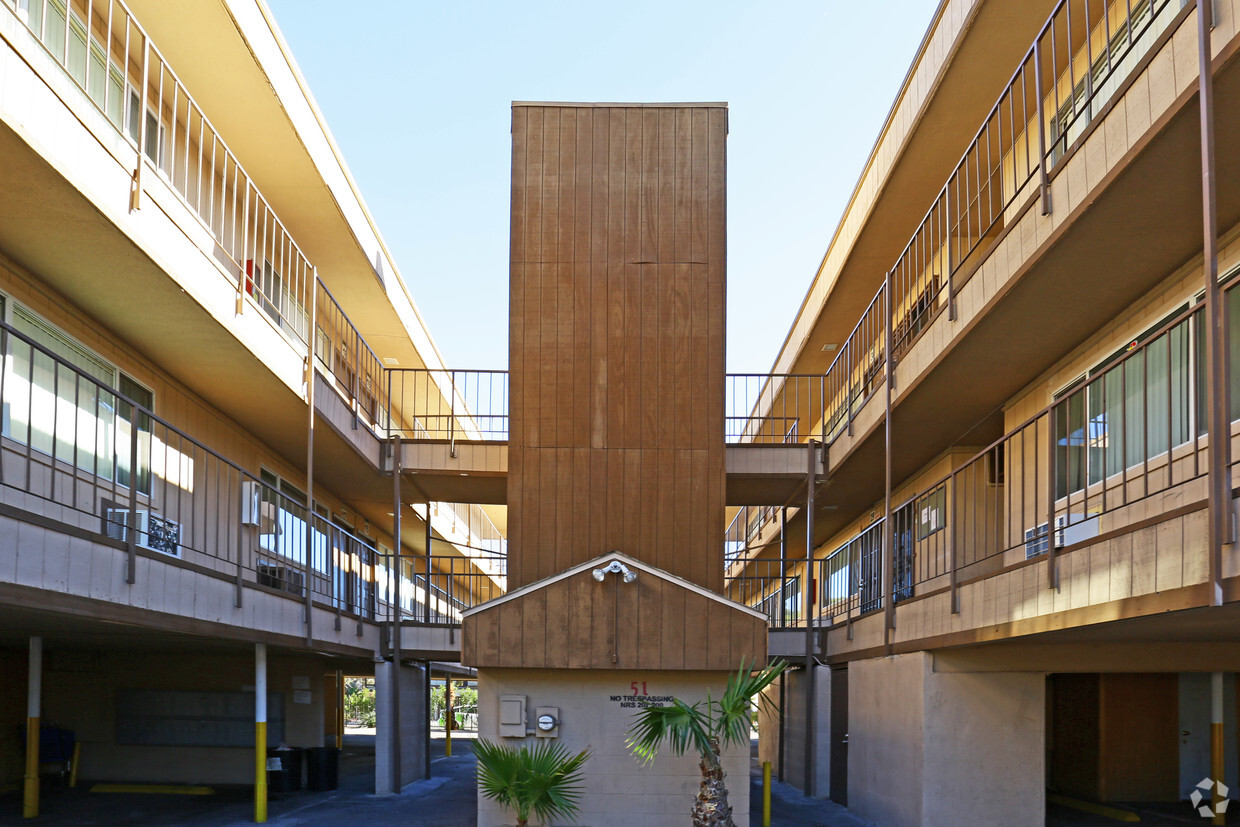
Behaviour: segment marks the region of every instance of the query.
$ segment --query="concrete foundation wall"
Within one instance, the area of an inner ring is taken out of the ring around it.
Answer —
[[[253,655],[136,651],[118,652],[50,649],[45,652],[41,721],[73,731],[81,747],[79,774],[82,781],[229,784],[252,784],[254,760],[253,747],[179,746],[125,744],[117,743],[117,692],[128,689],[193,692],[253,692],[255,676]],[[284,725],[283,744],[303,748],[323,745],[323,680],[327,661],[318,657],[284,657],[272,655],[268,665],[269,690],[283,695]],[[26,706],[26,653],[7,649],[0,657],[5,677],[0,696],[5,702],[0,757],[0,783],[21,775],[23,753],[16,726],[10,739],[10,724],[23,724]],[[208,726],[218,710],[204,708],[202,726]],[[272,731],[270,746],[277,746],[276,734]]]
[[[930,654],[919,653],[856,661],[850,664],[849,806],[857,815],[881,825],[1031,825],[1045,824],[1045,676],[1039,673],[934,673]]]
[[[376,735],[375,744],[375,791],[380,795],[397,793],[407,785],[427,777],[427,740],[429,736],[429,697],[426,690],[426,667],[421,665],[400,665],[398,675],[394,676],[392,662],[382,662],[375,666]],[[398,740],[398,757],[393,758],[393,737]],[[393,693],[393,680],[397,680],[397,692]]]
[[[805,702],[805,670],[797,670],[786,673],[784,737],[784,781],[804,791],[807,724]],[[815,696],[813,730],[815,771],[811,781],[810,795],[822,798],[830,796],[830,740],[831,674],[829,666],[817,666],[815,673]],[[773,767],[777,769],[777,754],[773,761]]]
[[[515,746],[534,744],[536,738],[499,738],[499,695],[513,694],[526,696],[529,726],[533,730],[536,707],[558,707],[561,721],[559,740],[574,753],[588,747],[592,755],[583,768],[584,780],[580,817],[571,823],[603,827],[682,827],[688,822],[701,777],[696,755],[674,756],[667,749],[648,767],[637,763],[624,743],[636,709],[625,704],[633,703],[632,681],[648,697],[673,696],[687,702],[704,699],[708,689],[717,699],[725,684],[729,673],[666,671],[624,673],[566,670],[479,669],[479,737]],[[749,744],[725,752],[724,765],[733,818],[738,827],[749,825]],[[497,827],[514,823],[514,814],[479,796],[478,827]]]

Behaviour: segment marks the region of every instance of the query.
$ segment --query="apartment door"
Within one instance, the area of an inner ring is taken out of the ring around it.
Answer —
[[[830,781],[829,799],[842,805],[847,806],[848,716],[848,672],[847,665],[831,669],[830,752]]]

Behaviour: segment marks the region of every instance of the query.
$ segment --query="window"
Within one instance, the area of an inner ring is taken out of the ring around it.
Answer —
[[[159,122],[155,112],[148,108],[146,112],[146,128],[144,152],[150,161],[160,168],[164,167],[164,146],[165,128]],[[142,108],[140,91],[130,85],[129,92],[129,104],[127,116],[127,128],[129,136],[136,145],[142,141],[140,115]]]
[[[261,521],[260,548],[297,563],[305,563],[307,496],[300,488],[263,467],[260,471],[261,488],[260,493],[262,515],[269,518]],[[323,503],[316,503],[312,537],[311,568],[324,574],[331,570],[331,555],[329,551],[329,538],[323,530],[330,525],[330,511]]]
[[[917,539],[922,540],[945,528],[946,487],[941,485],[935,489],[919,498],[916,505],[917,519]]]
[[[1199,386],[1197,337],[1194,317],[1187,318],[1165,331],[1158,332],[1186,308],[1180,308],[1121,348],[1057,395],[1055,418],[1057,496],[1062,497],[1139,464],[1191,439],[1195,416],[1194,387]]]
[[[2,435],[96,475],[128,486],[132,434],[138,439],[138,488],[143,493],[149,493],[150,420],[146,414],[135,415],[132,406],[106,389],[112,385],[134,401],[150,410],[154,395],[89,349],[23,307],[14,304],[11,309],[10,326],[25,338],[7,336],[4,361]],[[49,352],[64,360],[65,365],[50,356]]]

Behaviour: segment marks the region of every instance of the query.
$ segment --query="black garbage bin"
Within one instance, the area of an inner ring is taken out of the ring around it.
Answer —
[[[273,793],[287,793],[301,790],[302,762],[303,749],[290,747],[269,748],[268,753],[268,759],[279,759],[279,768],[274,767],[274,762],[269,760],[268,777],[268,792]]]
[[[306,750],[307,768],[307,789],[316,792],[328,791],[337,789],[338,783],[338,766],[340,749],[332,747],[315,747]]]

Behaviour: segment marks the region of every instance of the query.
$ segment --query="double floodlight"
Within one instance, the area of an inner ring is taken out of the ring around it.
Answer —
[[[606,567],[596,568],[592,571],[593,578],[597,581],[602,582],[608,573],[621,574],[624,583],[632,583],[638,575],[618,560],[613,560]]]

